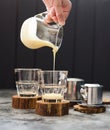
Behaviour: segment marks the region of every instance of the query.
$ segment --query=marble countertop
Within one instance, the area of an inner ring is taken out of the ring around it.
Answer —
[[[70,115],[67,115],[59,117],[46,117],[35,114],[35,110],[24,110],[16,109],[12,108],[12,96],[17,94],[15,90],[0,90],[0,130],[83,130],[81,129],[86,130],[110,130],[110,105],[105,105],[106,107],[106,112],[102,113],[94,114],[88,114],[82,113],[75,111],[71,108],[70,107],[69,114]],[[106,97],[110,97],[110,92],[104,92],[103,96]]]

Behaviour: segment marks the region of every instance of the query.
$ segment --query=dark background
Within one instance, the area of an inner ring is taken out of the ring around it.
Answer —
[[[110,0],[71,0],[73,4],[73,7],[69,17],[65,26],[64,27],[64,37],[62,45],[57,54],[56,61],[56,69],[64,70],[64,69],[69,71],[68,77],[72,77],[83,78],[86,83],[98,83],[104,85],[104,90],[110,90],[110,32]],[[27,48],[21,43],[19,35],[21,26],[24,21],[28,18],[33,16],[41,12],[45,11],[45,7],[41,0],[0,0],[0,88],[3,89],[10,88],[15,88],[14,77],[14,68],[21,67],[35,68],[48,69],[52,69],[52,52],[50,48],[45,47],[40,49],[32,50]]]

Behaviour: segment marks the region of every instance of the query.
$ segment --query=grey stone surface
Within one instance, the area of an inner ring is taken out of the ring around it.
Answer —
[[[93,114],[88,114],[82,113],[75,111],[72,109],[69,110],[69,115],[64,116],[60,117],[46,117],[35,114],[35,110],[21,110],[12,108],[12,95],[15,95],[17,91],[13,90],[0,90],[0,130],[95,130],[110,130],[110,106],[108,105],[106,105],[106,111],[105,113]],[[110,92],[105,92],[104,95],[104,97],[110,97]]]

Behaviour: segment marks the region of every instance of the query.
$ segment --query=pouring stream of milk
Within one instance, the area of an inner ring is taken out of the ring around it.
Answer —
[[[29,19],[25,20],[21,28],[20,37],[23,44],[27,47],[31,49],[36,49],[46,46],[51,47],[53,50],[53,70],[55,70],[55,64],[56,54],[59,48],[59,47],[48,41],[39,39],[36,35],[37,26],[36,21],[36,17],[30,17],[32,18],[27,18]],[[57,37],[55,42],[57,43]]]

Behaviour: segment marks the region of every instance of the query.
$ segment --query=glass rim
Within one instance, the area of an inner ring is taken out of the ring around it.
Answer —
[[[20,70],[42,70],[39,68],[14,68],[15,71]]]
[[[68,70],[41,70],[41,72],[68,72]]]

